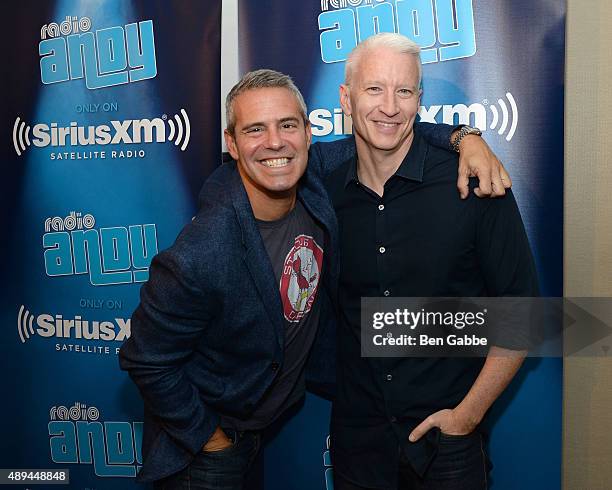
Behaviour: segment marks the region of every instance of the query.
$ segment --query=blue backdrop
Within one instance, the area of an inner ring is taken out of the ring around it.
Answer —
[[[2,361],[1,391],[6,397],[1,409],[2,439],[0,459],[4,468],[70,468],[72,489],[133,487],[133,477],[141,461],[142,403],[134,385],[118,367],[117,350],[130,331],[129,318],[138,301],[138,290],[148,276],[148,267],[153,255],[173,242],[179,230],[193,217],[197,193],[204,179],[220,161],[220,0],[175,2],[70,0],[39,2],[21,0],[5,5],[4,54],[2,138],[3,187],[0,214],[3,234],[0,272],[2,280],[0,357]]]
[[[512,1],[498,0],[326,0],[307,2],[286,2],[279,0],[240,0],[240,62],[242,72],[262,67],[271,67],[292,75],[306,98],[315,139],[328,140],[350,133],[350,119],[342,117],[337,90],[343,78],[344,60],[354,45],[378,30],[402,32],[421,44],[424,72],[421,118],[429,122],[466,123],[478,126],[513,178],[513,186],[537,263],[543,295],[562,296],[564,35],[566,3],[561,0]],[[561,359],[531,360],[530,359],[493,409],[490,419],[493,425],[489,447],[493,462],[492,489],[560,489],[561,449],[562,368]],[[327,443],[329,404],[311,395],[300,410],[272,438],[267,447],[265,463],[266,489],[292,489],[331,488]]]

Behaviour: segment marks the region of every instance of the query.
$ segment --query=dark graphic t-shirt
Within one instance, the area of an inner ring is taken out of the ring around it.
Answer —
[[[307,358],[315,337],[319,318],[319,303],[316,299],[320,284],[323,262],[324,231],[312,218],[298,199],[295,208],[280,220],[272,221],[257,221],[258,227],[278,281],[285,322],[284,360],[273,383],[255,409],[251,417],[245,420],[223,417],[222,425],[226,424],[238,430],[258,430],[266,427],[285,410],[302,397],[305,391],[304,369]]]

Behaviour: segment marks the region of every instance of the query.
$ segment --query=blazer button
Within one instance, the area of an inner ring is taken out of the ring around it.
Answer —
[[[271,370],[275,372],[278,371],[279,367],[280,367],[279,363],[275,362],[274,361],[271,365]]]

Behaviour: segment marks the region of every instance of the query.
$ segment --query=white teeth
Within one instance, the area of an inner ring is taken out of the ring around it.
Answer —
[[[382,126],[385,127],[393,127],[397,125],[396,123],[395,123],[377,122],[377,124]]]
[[[273,168],[282,167],[287,165],[290,159],[286,158],[276,158],[274,159],[270,159],[262,160],[261,163],[266,166]]]

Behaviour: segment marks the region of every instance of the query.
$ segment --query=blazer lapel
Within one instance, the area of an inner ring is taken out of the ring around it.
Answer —
[[[277,339],[281,348],[284,344],[284,325],[282,319],[282,306],[278,284],[273,271],[272,265],[259,232],[248,196],[234,163],[228,163],[234,166],[231,183],[232,202],[235,210],[242,234],[241,238],[244,249],[244,259],[248,269],[277,335]]]
[[[336,215],[330,200],[322,185],[316,186],[310,184],[314,179],[309,179],[307,174],[305,181],[305,185],[301,186],[298,191],[298,197],[308,212],[324,227],[329,238],[329,243],[325,253],[329,260],[327,262],[332,269],[327,272],[334,285],[338,274],[338,225]]]

